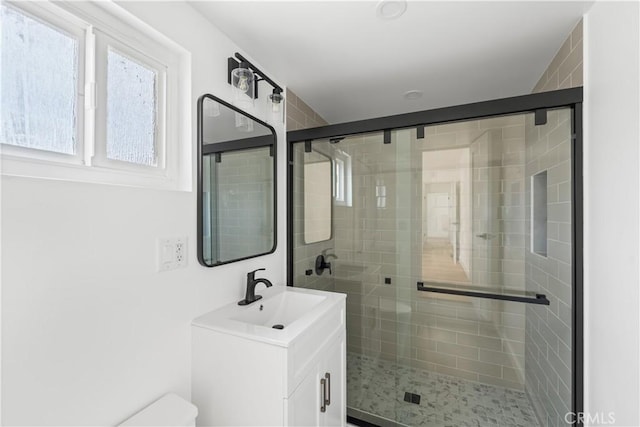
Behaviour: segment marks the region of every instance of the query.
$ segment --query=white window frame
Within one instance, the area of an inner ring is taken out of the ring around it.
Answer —
[[[13,150],[21,148],[0,143],[1,174],[8,175],[90,182],[183,191],[192,191],[191,132],[190,53],[113,2],[47,2],[28,2],[6,3],[36,19],[61,30],[71,27],[79,36],[78,102],[76,152],[74,156],[37,149]],[[156,146],[157,166],[144,165],[106,158],[106,56],[108,45],[124,56],[158,70],[158,84]]]

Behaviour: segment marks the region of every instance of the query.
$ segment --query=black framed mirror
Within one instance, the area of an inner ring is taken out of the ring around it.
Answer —
[[[266,123],[242,111],[230,104],[210,94],[200,96],[197,104],[198,172],[197,222],[198,226],[198,260],[203,266],[212,267],[272,253],[276,247],[276,134],[274,129]]]

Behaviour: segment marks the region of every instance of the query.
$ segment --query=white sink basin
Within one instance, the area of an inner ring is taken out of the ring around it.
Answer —
[[[326,296],[284,291],[276,294],[267,299],[264,298],[246,307],[239,307],[238,315],[232,318],[232,320],[269,327],[276,325],[282,326],[282,330],[309,312],[317,305],[327,298]]]
[[[239,306],[236,301],[197,318],[191,323],[195,326],[205,328],[250,339],[287,347],[298,336],[312,325],[325,314],[346,298],[346,294],[283,286],[273,286],[267,289],[261,288],[257,289],[256,293],[264,297],[247,306]],[[272,328],[277,325],[278,329]]]

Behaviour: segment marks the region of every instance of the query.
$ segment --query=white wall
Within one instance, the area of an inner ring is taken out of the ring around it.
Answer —
[[[164,393],[172,391],[190,399],[190,322],[193,317],[243,297],[246,272],[254,268],[267,267],[265,275],[275,283],[285,283],[285,142],[284,127],[280,123],[278,129],[278,249],[273,255],[210,269],[199,266],[196,259],[196,193],[162,191],[112,186],[2,176],[2,425],[114,425]],[[210,93],[226,99],[232,98],[226,75],[227,58],[240,49],[185,3],[153,3],[125,3],[124,7],[167,35],[192,53],[193,157],[195,161],[196,98],[203,93]],[[188,268],[162,273],[156,273],[156,237],[181,236],[189,237]]]
[[[639,99],[639,6],[637,2],[597,2],[585,17],[585,260],[585,389],[586,411],[592,415],[614,412],[617,425],[632,426],[640,425],[640,347],[639,200]]]

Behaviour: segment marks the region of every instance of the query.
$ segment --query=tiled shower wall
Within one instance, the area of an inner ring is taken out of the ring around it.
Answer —
[[[535,126],[532,117],[527,117],[526,132],[527,163],[526,168],[527,182],[531,182],[531,177],[540,172],[547,171],[547,253],[544,257],[531,251],[531,185],[527,185],[527,196],[526,259],[526,285],[528,291],[547,294],[551,306],[526,305],[526,339],[525,343],[526,389],[542,422],[549,426],[566,425],[564,415],[571,410],[571,315],[572,297],[571,278],[572,272],[571,245],[572,241],[571,218],[571,113],[569,109],[548,111],[548,122],[546,126]]]
[[[527,290],[541,290],[551,295],[551,306],[547,308],[528,306],[526,314],[527,321],[526,348],[525,360],[527,384],[526,390],[531,399],[540,421],[547,426],[566,425],[563,416],[571,409],[571,243],[570,141],[566,138],[570,135],[571,121],[567,110],[548,111],[548,126],[544,128],[534,126],[530,119],[526,122],[527,168],[527,181],[533,175],[544,170],[548,170],[548,235],[547,239],[548,251],[546,259],[527,250],[526,266],[527,272]],[[580,20],[563,44],[533,90],[533,93],[583,86],[583,26]],[[530,209],[527,209],[527,247],[531,246],[530,226]],[[527,185],[527,201],[529,207],[531,187]]]
[[[533,93],[543,92],[574,87],[578,87],[583,85],[583,23],[582,19],[574,28],[558,51],[553,59],[531,92]]]
[[[473,161],[473,201],[472,205],[473,225],[472,234],[473,248],[472,255],[473,275],[472,282],[474,286],[499,287],[524,291],[524,176],[523,171],[525,158],[524,145],[524,116],[515,116],[502,119],[516,125],[509,128],[490,129],[470,144]],[[478,233],[488,233],[490,237],[486,240],[478,237]]]
[[[292,131],[309,128],[323,126],[329,124],[321,116],[310,107],[292,91],[287,88],[285,98],[286,96],[286,115],[287,119],[286,126],[286,131]]]

